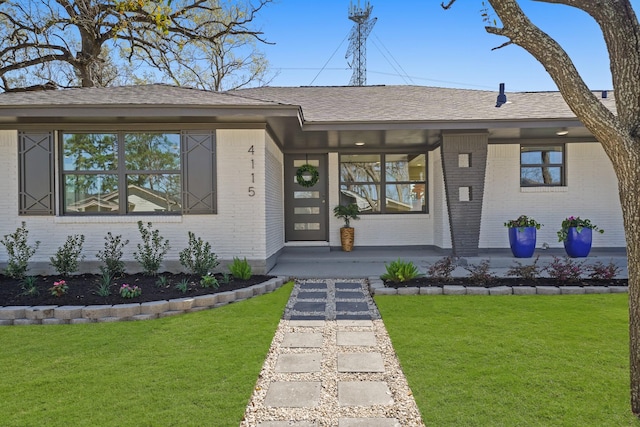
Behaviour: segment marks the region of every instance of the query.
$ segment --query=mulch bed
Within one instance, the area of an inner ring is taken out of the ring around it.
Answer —
[[[468,277],[454,278],[450,281],[445,281],[428,277],[420,277],[404,282],[400,283],[385,281],[385,286],[393,288],[412,287],[441,287],[447,285],[476,286],[490,287],[507,286],[515,287],[518,286],[628,286],[628,279],[622,279],[602,280],[584,279],[577,282],[561,281],[550,278],[540,278],[533,280],[527,280],[515,278],[498,278],[484,284],[472,279]]]
[[[101,282],[101,276],[90,274],[77,275],[65,278],[58,276],[35,276],[38,295],[25,295],[21,281],[0,274],[0,306],[75,305],[107,305],[133,303],[138,303],[198,296],[240,289],[267,281],[274,276],[254,275],[248,280],[230,279],[229,283],[223,283],[223,275],[215,275],[220,284],[219,288],[205,288],[200,285],[200,277],[184,274],[164,273],[160,275],[167,278],[166,284],[162,285],[158,284],[158,277],[152,277],[139,274],[127,275],[114,279],[110,287],[111,295],[106,297],[98,295],[98,288]],[[134,298],[123,298],[118,291],[122,284],[136,285],[142,289],[142,294]],[[52,296],[50,289],[54,282],[64,279],[68,287],[68,292],[60,297]],[[184,293],[175,287],[185,278],[189,283],[188,290]]]

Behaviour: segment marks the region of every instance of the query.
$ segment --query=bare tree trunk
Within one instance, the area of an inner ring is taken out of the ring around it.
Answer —
[[[629,165],[633,168],[628,179],[634,180],[629,185],[635,187],[635,191],[621,191],[621,198],[627,242],[627,254],[629,277],[628,281],[629,287],[629,329],[630,351],[630,372],[631,408],[634,415],[640,416],[640,243],[636,237],[640,235],[640,194],[637,188],[640,181],[640,171],[637,166]],[[621,188],[627,183],[620,181]]]

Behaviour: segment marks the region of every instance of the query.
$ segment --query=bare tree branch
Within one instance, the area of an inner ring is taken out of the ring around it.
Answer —
[[[170,70],[176,64],[188,71],[181,57],[183,51],[211,52],[221,40],[231,37],[247,37],[258,43],[267,43],[261,31],[251,28],[257,13],[273,0],[229,2],[223,8],[217,0],[144,0],[133,2],[122,2],[117,0],[0,0],[0,76],[5,83],[11,81],[30,86],[47,83],[39,80],[40,73],[28,70],[44,65],[51,70],[50,75],[68,76],[76,74],[76,86],[92,86],[108,84],[116,79],[130,79],[122,73],[128,73],[144,64],[154,65],[158,76],[175,82],[178,75],[182,84],[202,85],[194,72],[186,73]],[[255,55],[261,57],[256,45],[246,43],[240,49],[252,48]],[[126,60],[129,66],[115,67],[114,63]],[[205,54],[192,56],[206,58]],[[191,82],[183,79],[192,78]]]

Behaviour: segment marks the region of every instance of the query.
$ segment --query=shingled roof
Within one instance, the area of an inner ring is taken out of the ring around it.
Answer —
[[[566,104],[559,92],[525,92],[507,93],[508,103],[499,108],[495,108],[497,91],[488,91],[417,86],[343,86],[339,87],[266,87],[236,90],[231,92],[251,99],[297,105],[302,108],[305,123],[361,122],[466,121],[574,119],[575,115]],[[606,99],[601,100],[609,109],[616,110],[612,90]],[[601,92],[595,93],[600,98]]]
[[[495,107],[497,91],[489,91],[418,86],[374,86],[288,87],[264,87],[221,92],[216,92],[159,84],[148,85],[96,88],[88,88],[4,93],[0,94],[0,116],[15,114],[15,109],[30,108],[46,109],[53,106],[80,107],[122,107],[137,108],[172,107],[176,109],[190,107],[202,109],[202,114],[206,114],[206,108],[245,108],[262,109],[266,112],[273,108],[302,110],[303,121],[308,124],[357,123],[369,123],[454,122],[576,119],[559,92],[507,92],[508,103],[499,108]],[[615,113],[615,103],[612,90],[602,102]]]
[[[55,90],[0,93],[0,107],[21,106],[33,107],[37,106],[56,105],[75,106],[80,105],[93,106],[122,105],[133,106],[137,105],[144,106],[162,105],[175,106],[249,106],[254,107],[279,105],[277,103],[244,97],[240,97],[228,92],[214,92],[184,87],[180,87],[161,84],[97,88],[79,88]]]

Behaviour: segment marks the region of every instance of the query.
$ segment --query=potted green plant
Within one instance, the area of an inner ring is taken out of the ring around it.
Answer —
[[[569,257],[587,257],[590,251],[592,243],[592,234],[594,230],[602,234],[604,231],[594,224],[588,219],[583,219],[579,217],[570,216],[562,221],[561,228],[557,233],[559,241],[563,242],[566,252]]]
[[[508,228],[510,247],[514,256],[518,258],[528,258],[532,256],[534,252],[536,243],[536,231],[539,230],[542,225],[532,218],[525,215],[521,215],[517,219],[508,221],[504,223],[504,226]]]
[[[340,228],[341,246],[343,251],[351,251],[354,243],[354,228],[350,226],[350,220],[358,220],[360,211],[358,206],[355,202],[347,205],[338,205],[334,207],[334,214],[336,218],[344,219],[344,226]]]

